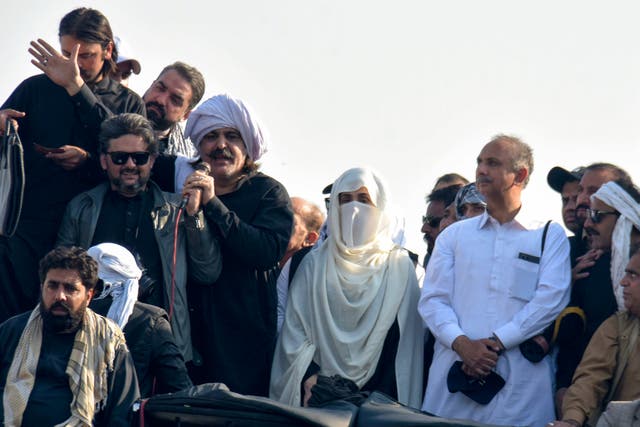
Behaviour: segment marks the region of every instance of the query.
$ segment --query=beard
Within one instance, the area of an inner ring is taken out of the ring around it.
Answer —
[[[76,331],[79,327],[83,319],[86,309],[86,305],[82,305],[78,310],[74,312],[62,302],[55,302],[49,309],[45,309],[44,302],[41,297],[40,306],[40,311],[43,321],[43,328],[56,334],[63,333],[70,333]],[[67,311],[65,315],[53,315],[52,310],[56,308],[61,308]]]
[[[119,175],[110,179],[111,184],[115,187],[118,192],[122,194],[136,194],[143,190],[151,177],[147,175],[143,175],[138,169],[122,169]],[[139,178],[135,183],[131,184],[125,184],[121,178],[122,173],[138,173]]]
[[[152,124],[153,129],[156,131],[165,131],[175,124],[174,123],[166,119],[166,114],[163,106],[155,102],[151,101],[146,104],[147,110],[147,118]],[[153,106],[161,112],[159,113],[152,109],[148,109],[149,106]]]

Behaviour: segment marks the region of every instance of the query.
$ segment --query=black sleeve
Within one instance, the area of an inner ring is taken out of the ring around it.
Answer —
[[[79,92],[71,97],[72,101],[77,113],[79,120],[91,135],[98,135],[102,122],[112,116],[113,116],[113,112],[103,104],[99,97],[94,94],[88,86],[87,84],[83,84]]]
[[[167,154],[160,153],[155,160],[152,170],[152,180],[158,185],[162,191],[173,193],[175,192],[175,166],[176,156]]]
[[[292,230],[293,218],[289,197],[284,188],[278,184],[268,189],[262,197],[253,217],[250,222],[243,221],[236,213],[230,210],[216,197],[212,198],[210,202],[205,206],[204,212],[207,220],[219,230],[226,246],[236,258],[250,261],[255,267],[266,270],[276,265],[286,250]]]
[[[183,357],[175,342],[169,323],[164,317],[159,317],[155,323],[152,334],[152,353],[150,370],[152,375],[156,380],[156,394],[160,394],[179,391],[192,386],[192,383],[188,375]]]
[[[134,364],[129,351],[124,346],[117,350],[114,362],[114,370],[109,374],[108,383],[108,397],[106,407],[95,416],[95,426],[114,427],[127,427],[131,424],[132,416],[132,406],[140,397],[137,379]]]

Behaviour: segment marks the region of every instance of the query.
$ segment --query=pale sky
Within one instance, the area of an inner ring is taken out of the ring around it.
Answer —
[[[535,168],[523,202],[542,220],[560,218],[560,198],[546,184],[546,174],[555,164],[569,169],[601,160],[621,165],[638,181],[640,89],[640,24],[640,4],[633,1],[392,1],[279,1],[106,1],[28,0],[3,3],[0,93],[3,102],[21,81],[39,71],[29,62],[28,42],[41,36],[57,47],[57,27],[62,16],[77,6],[95,7],[107,16],[116,35],[125,36],[143,67],[140,75],[132,77],[130,87],[142,95],[164,66],[178,59],[197,67],[206,78],[206,99],[223,91],[245,100],[257,112],[270,136],[270,151],[263,159],[263,171],[284,183],[290,194],[322,203],[321,189],[349,167],[371,165],[386,180],[392,200],[406,219],[407,247],[423,255],[420,218],[425,209],[424,197],[440,174],[457,171],[473,181],[476,157],[484,144],[497,132],[517,135],[534,148]]]

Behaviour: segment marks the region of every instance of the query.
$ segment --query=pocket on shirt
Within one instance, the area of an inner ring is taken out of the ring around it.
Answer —
[[[522,300],[529,301],[533,298],[537,286],[539,271],[539,264],[534,263],[518,259],[516,259],[515,262],[514,277],[509,292],[510,296]]]

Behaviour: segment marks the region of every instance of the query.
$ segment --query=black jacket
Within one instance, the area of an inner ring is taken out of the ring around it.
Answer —
[[[168,319],[167,313],[162,309],[152,305],[136,302],[132,313],[123,330],[129,350],[132,356],[139,384],[141,398],[149,397],[153,394],[160,394],[178,391],[193,386],[188,376],[184,360],[175,342]],[[112,301],[109,297],[103,300],[93,300],[90,306],[98,313],[106,316]]]

